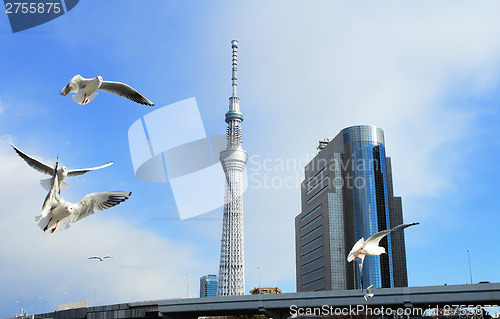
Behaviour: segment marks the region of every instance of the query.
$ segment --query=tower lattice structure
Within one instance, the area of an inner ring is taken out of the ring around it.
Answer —
[[[225,175],[225,194],[221,248],[219,278],[217,295],[221,296],[236,295],[244,295],[245,291],[244,276],[244,251],[243,222],[242,177],[248,158],[247,152],[241,148],[241,124],[243,117],[239,107],[239,99],[236,95],[237,79],[237,57],[238,41],[232,40],[232,95],[229,99],[229,110],[225,115],[225,121],[227,124],[227,146],[225,150],[220,153],[220,159]]]

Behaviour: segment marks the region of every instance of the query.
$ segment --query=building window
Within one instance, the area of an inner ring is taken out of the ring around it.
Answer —
[[[317,193],[308,200],[307,203],[308,204],[314,200],[322,194],[328,189],[328,185],[325,186]]]
[[[321,246],[311,251],[310,252],[303,255],[302,256],[302,257],[300,258],[305,259],[321,251],[322,251],[323,247],[324,246]]]
[[[326,166],[317,173],[308,181],[306,185],[307,187],[310,186],[311,183],[314,182],[314,181],[321,173],[325,171],[327,167]]]
[[[328,179],[328,175],[326,176],[322,179],[322,180],[317,183],[311,188],[307,191],[307,195],[309,195],[311,193],[317,188],[321,185],[322,185],[323,182]]]
[[[320,257],[311,261],[307,263],[302,265],[301,268],[304,269],[317,263],[323,260],[323,256]]]
[[[309,277],[315,274],[317,274],[323,272],[323,267],[319,267],[321,268],[318,268],[314,270],[304,274],[304,275],[301,276],[302,279]]]
[[[303,221],[316,212],[320,209],[321,209],[321,205],[318,205],[318,206],[304,216],[300,219],[301,223]]]
[[[320,225],[308,233],[304,235],[301,237],[301,241],[304,240],[313,235],[322,229],[322,225]]]
[[[301,227],[300,231],[304,231],[304,230],[312,225],[316,222],[320,220],[321,220],[321,215],[318,216],[309,222],[305,225]]]
[[[306,288],[313,285],[324,282],[324,277],[321,278],[313,281],[312,281],[308,283],[303,284],[302,287],[302,288]]]
[[[314,239],[306,244],[302,245],[301,250],[303,250],[309,247],[318,242],[322,239],[322,235],[320,235],[320,236]]]

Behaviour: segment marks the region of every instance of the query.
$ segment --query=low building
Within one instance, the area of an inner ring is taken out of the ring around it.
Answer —
[[[217,295],[218,277],[215,275],[208,275],[200,278],[200,297],[214,297]]]
[[[255,287],[251,289],[250,292],[252,295],[263,294],[280,294],[283,292],[277,287],[267,287],[257,288]]]

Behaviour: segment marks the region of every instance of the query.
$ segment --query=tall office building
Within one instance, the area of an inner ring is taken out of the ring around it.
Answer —
[[[245,168],[248,157],[247,152],[242,149],[241,144],[241,124],[243,117],[239,107],[239,99],[236,95],[237,79],[237,54],[238,42],[233,39],[232,44],[233,55],[232,58],[232,95],[229,99],[229,110],[224,117],[227,124],[227,145],[226,149],[220,153],[220,160],[226,177],[225,188],[225,196],[222,233],[219,278],[217,295],[221,296],[234,295],[245,295],[244,276],[244,254],[243,225],[242,174]]]
[[[216,275],[208,275],[200,278],[200,297],[215,297],[217,294],[218,279]]]
[[[401,197],[394,197],[393,190],[391,160],[386,155],[383,129],[373,126],[362,125],[345,128],[331,141],[322,141],[318,147],[319,153],[305,166],[305,177],[301,189],[302,211],[295,219],[296,243],[296,261],[297,291],[339,290],[361,288],[356,262],[348,263],[346,257],[356,241],[362,237],[366,239],[376,232],[388,229],[403,223]],[[404,231],[392,233],[379,243],[386,248],[388,255],[369,256],[364,259],[363,276],[364,288],[373,284],[375,288],[398,287],[407,287],[407,278]]]

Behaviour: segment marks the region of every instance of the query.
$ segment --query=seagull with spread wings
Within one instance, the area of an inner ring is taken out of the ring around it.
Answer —
[[[124,97],[137,103],[150,106],[154,106],[154,103],[134,89],[128,85],[120,82],[106,81],[100,76],[93,78],[84,78],[80,75],[75,75],[65,87],[61,90],[60,95],[66,96],[70,93],[77,93],[72,96],[72,98],[75,102],[81,105],[85,105],[94,99],[98,95],[97,90],[103,91],[109,93]]]
[[[61,187],[63,191],[69,187],[69,185],[63,181],[67,177],[72,177],[82,175],[86,173],[91,171],[96,170],[107,167],[115,163],[111,161],[103,165],[97,167],[78,169],[72,169],[68,170],[64,165],[58,170],[56,170],[57,175],[58,179],[58,183],[59,195],[61,192]],[[36,170],[49,175],[54,175],[54,168],[31,156],[23,152],[16,147],[11,143],[11,145],[19,156],[30,166]],[[53,177],[48,179],[41,180],[41,186],[50,191],[53,180]]]
[[[101,262],[105,260],[106,259],[115,258],[111,256],[98,257],[100,256],[94,256],[92,257],[87,258],[90,259],[96,259],[101,261]]]
[[[356,259],[358,265],[361,284],[361,290],[363,290],[363,264],[365,256],[378,256],[382,254],[387,254],[385,248],[379,246],[380,241],[391,232],[400,231],[407,227],[420,224],[418,223],[407,223],[405,224],[399,225],[389,230],[384,230],[376,233],[372,235],[365,241],[363,237],[357,241],[349,253],[347,259],[348,262],[351,262]]]
[[[57,161],[54,169],[53,182],[50,190],[46,198],[42,207],[42,214],[36,217],[35,220],[41,229],[45,232],[49,229],[52,234],[57,230],[63,230],[70,227],[69,223],[74,223],[99,211],[102,211],[115,206],[127,200],[132,192],[118,191],[112,192],[92,193],[85,196],[77,203],[73,203],[66,201],[58,196],[57,191],[58,180],[57,169]],[[58,228],[59,224],[62,226]]]
[[[374,292],[373,294],[372,291],[373,285],[371,285],[366,288],[366,292],[363,297],[367,302],[368,298],[369,298],[374,296]]]

